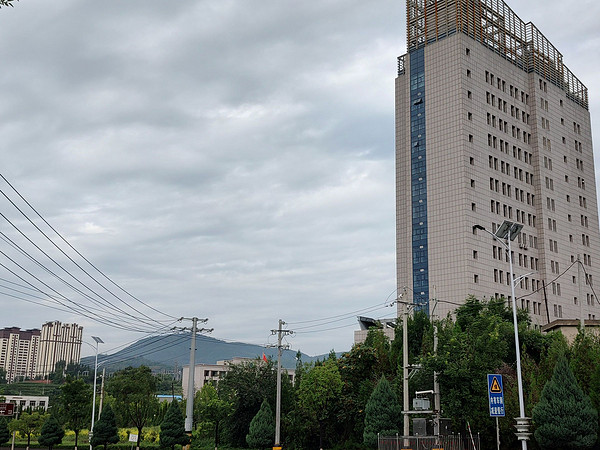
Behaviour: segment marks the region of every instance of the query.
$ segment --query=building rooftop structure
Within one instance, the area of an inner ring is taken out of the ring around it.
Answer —
[[[467,35],[519,68],[527,72],[535,72],[549,82],[563,90],[569,98],[586,109],[589,107],[588,90],[578,78],[564,65],[563,56],[556,48],[532,22],[524,22],[503,0],[407,0],[407,42],[409,51],[423,47],[459,32]]]

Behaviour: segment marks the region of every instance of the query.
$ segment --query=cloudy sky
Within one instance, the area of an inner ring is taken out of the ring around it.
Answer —
[[[206,317],[215,337],[259,344],[274,343],[270,331],[281,317],[297,334],[288,340],[292,347],[312,355],[351,348],[357,314],[389,318],[395,310],[385,306],[395,288],[394,123],[394,82],[397,56],[406,52],[404,2],[343,0],[231,0],[161,1],[21,0],[15,7],[0,9],[0,151],[2,175],[68,242],[134,298],[119,290],[76,254],[0,179],[0,188],[51,240],[46,239],[4,196],[0,196],[0,300],[3,304],[0,325],[33,328],[50,319],[83,324],[86,342],[95,334],[107,342],[100,350],[108,350],[173,322],[172,317]],[[525,20],[534,22],[565,56],[565,63],[589,87],[592,118],[600,116],[599,3],[532,0],[512,8]],[[34,243],[61,265],[64,271],[35,248]],[[43,268],[28,259],[15,245],[43,264]]]

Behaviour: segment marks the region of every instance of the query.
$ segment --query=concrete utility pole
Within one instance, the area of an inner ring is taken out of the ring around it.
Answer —
[[[187,400],[186,407],[185,430],[188,433],[192,434],[193,420],[193,410],[194,388],[195,362],[195,344],[198,318],[193,316],[192,321],[191,337],[190,352],[190,363],[188,377]]]
[[[281,406],[281,358],[283,349],[288,349],[290,345],[283,345],[282,342],[283,336],[293,334],[293,331],[287,330],[283,330],[284,320],[279,319],[278,329],[275,330],[271,330],[272,335],[278,334],[278,342],[277,347],[278,351],[277,370],[277,383],[276,406],[276,417],[275,440],[273,448],[274,450],[281,449],[280,442],[280,428]]]
[[[106,369],[104,366],[103,370],[102,375],[101,389],[99,406],[99,410],[98,417],[100,418],[103,406],[104,393],[105,373]]]
[[[402,306],[403,310],[403,407],[404,411],[403,424],[403,433],[405,437],[410,436],[410,425],[408,411],[410,410],[409,401],[409,370],[408,333],[408,306],[406,302],[403,302]]]
[[[403,292],[399,294],[396,300],[397,304],[401,305],[403,342],[403,424],[403,437],[408,437],[410,433],[409,410],[410,412],[409,401],[409,373],[408,350],[408,301],[405,299],[408,287],[404,285]],[[405,445],[408,445],[408,441],[405,439]]]
[[[100,343],[105,343],[102,339],[96,336],[92,336],[92,338],[96,343],[96,352],[95,357],[94,376],[93,391],[92,412],[92,418],[89,436],[90,444],[89,446],[90,450],[93,450],[93,447],[91,443],[91,440],[93,436],[93,431],[95,419],[95,411],[96,389],[97,378],[98,360],[98,348]]]
[[[193,427],[193,413],[194,391],[195,360],[195,350],[196,332],[211,332],[213,329],[197,329],[198,322],[205,323],[209,320],[207,319],[199,319],[196,317],[191,318],[181,318],[180,320],[192,320],[191,334],[190,355],[190,361],[187,394],[185,427],[185,432],[191,435]]]

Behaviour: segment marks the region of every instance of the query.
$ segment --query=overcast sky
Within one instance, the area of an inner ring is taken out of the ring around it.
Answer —
[[[311,1],[266,0],[164,1],[22,0],[13,7],[0,9],[0,130],[1,174],[79,251],[126,291],[166,315],[208,318],[213,337],[259,344],[273,343],[270,333],[281,317],[298,334],[288,340],[292,347],[312,355],[351,348],[357,313],[381,318],[393,316],[395,308],[385,307],[395,288],[394,82],[397,56],[406,52],[404,1],[325,0]],[[594,1],[532,0],[511,5],[524,21],[532,21],[563,54],[565,63],[590,89],[592,119],[600,124],[600,57],[600,4]],[[27,284],[7,269],[29,278],[0,253],[0,297],[2,304],[0,326],[39,327],[47,320],[82,323],[86,342],[92,334],[103,338],[102,352],[143,336],[91,320],[94,305],[84,314],[51,309],[26,301]],[[0,211],[39,246],[62,261],[74,277],[90,286],[95,284],[54,249],[4,197],[0,197]],[[112,313],[109,319],[125,327],[151,329],[120,301],[126,301],[145,315],[169,324],[173,321],[120,292],[115,297],[97,288],[129,314]],[[92,303],[77,291],[53,279],[21,255],[21,265],[59,292],[67,308]],[[1,217],[0,229],[38,258],[39,253]],[[0,240],[1,250],[16,259],[16,250]],[[3,181],[0,189],[17,199]],[[55,235],[49,235],[57,245],[67,248]],[[21,293],[7,290],[18,282]],[[91,346],[84,346],[83,354],[93,353]],[[40,291],[51,292],[36,281]]]

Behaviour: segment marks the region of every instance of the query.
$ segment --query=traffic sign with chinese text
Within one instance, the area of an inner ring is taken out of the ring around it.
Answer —
[[[503,388],[502,375],[496,374],[488,374],[488,387],[489,409],[491,417],[505,417],[504,395]]]

